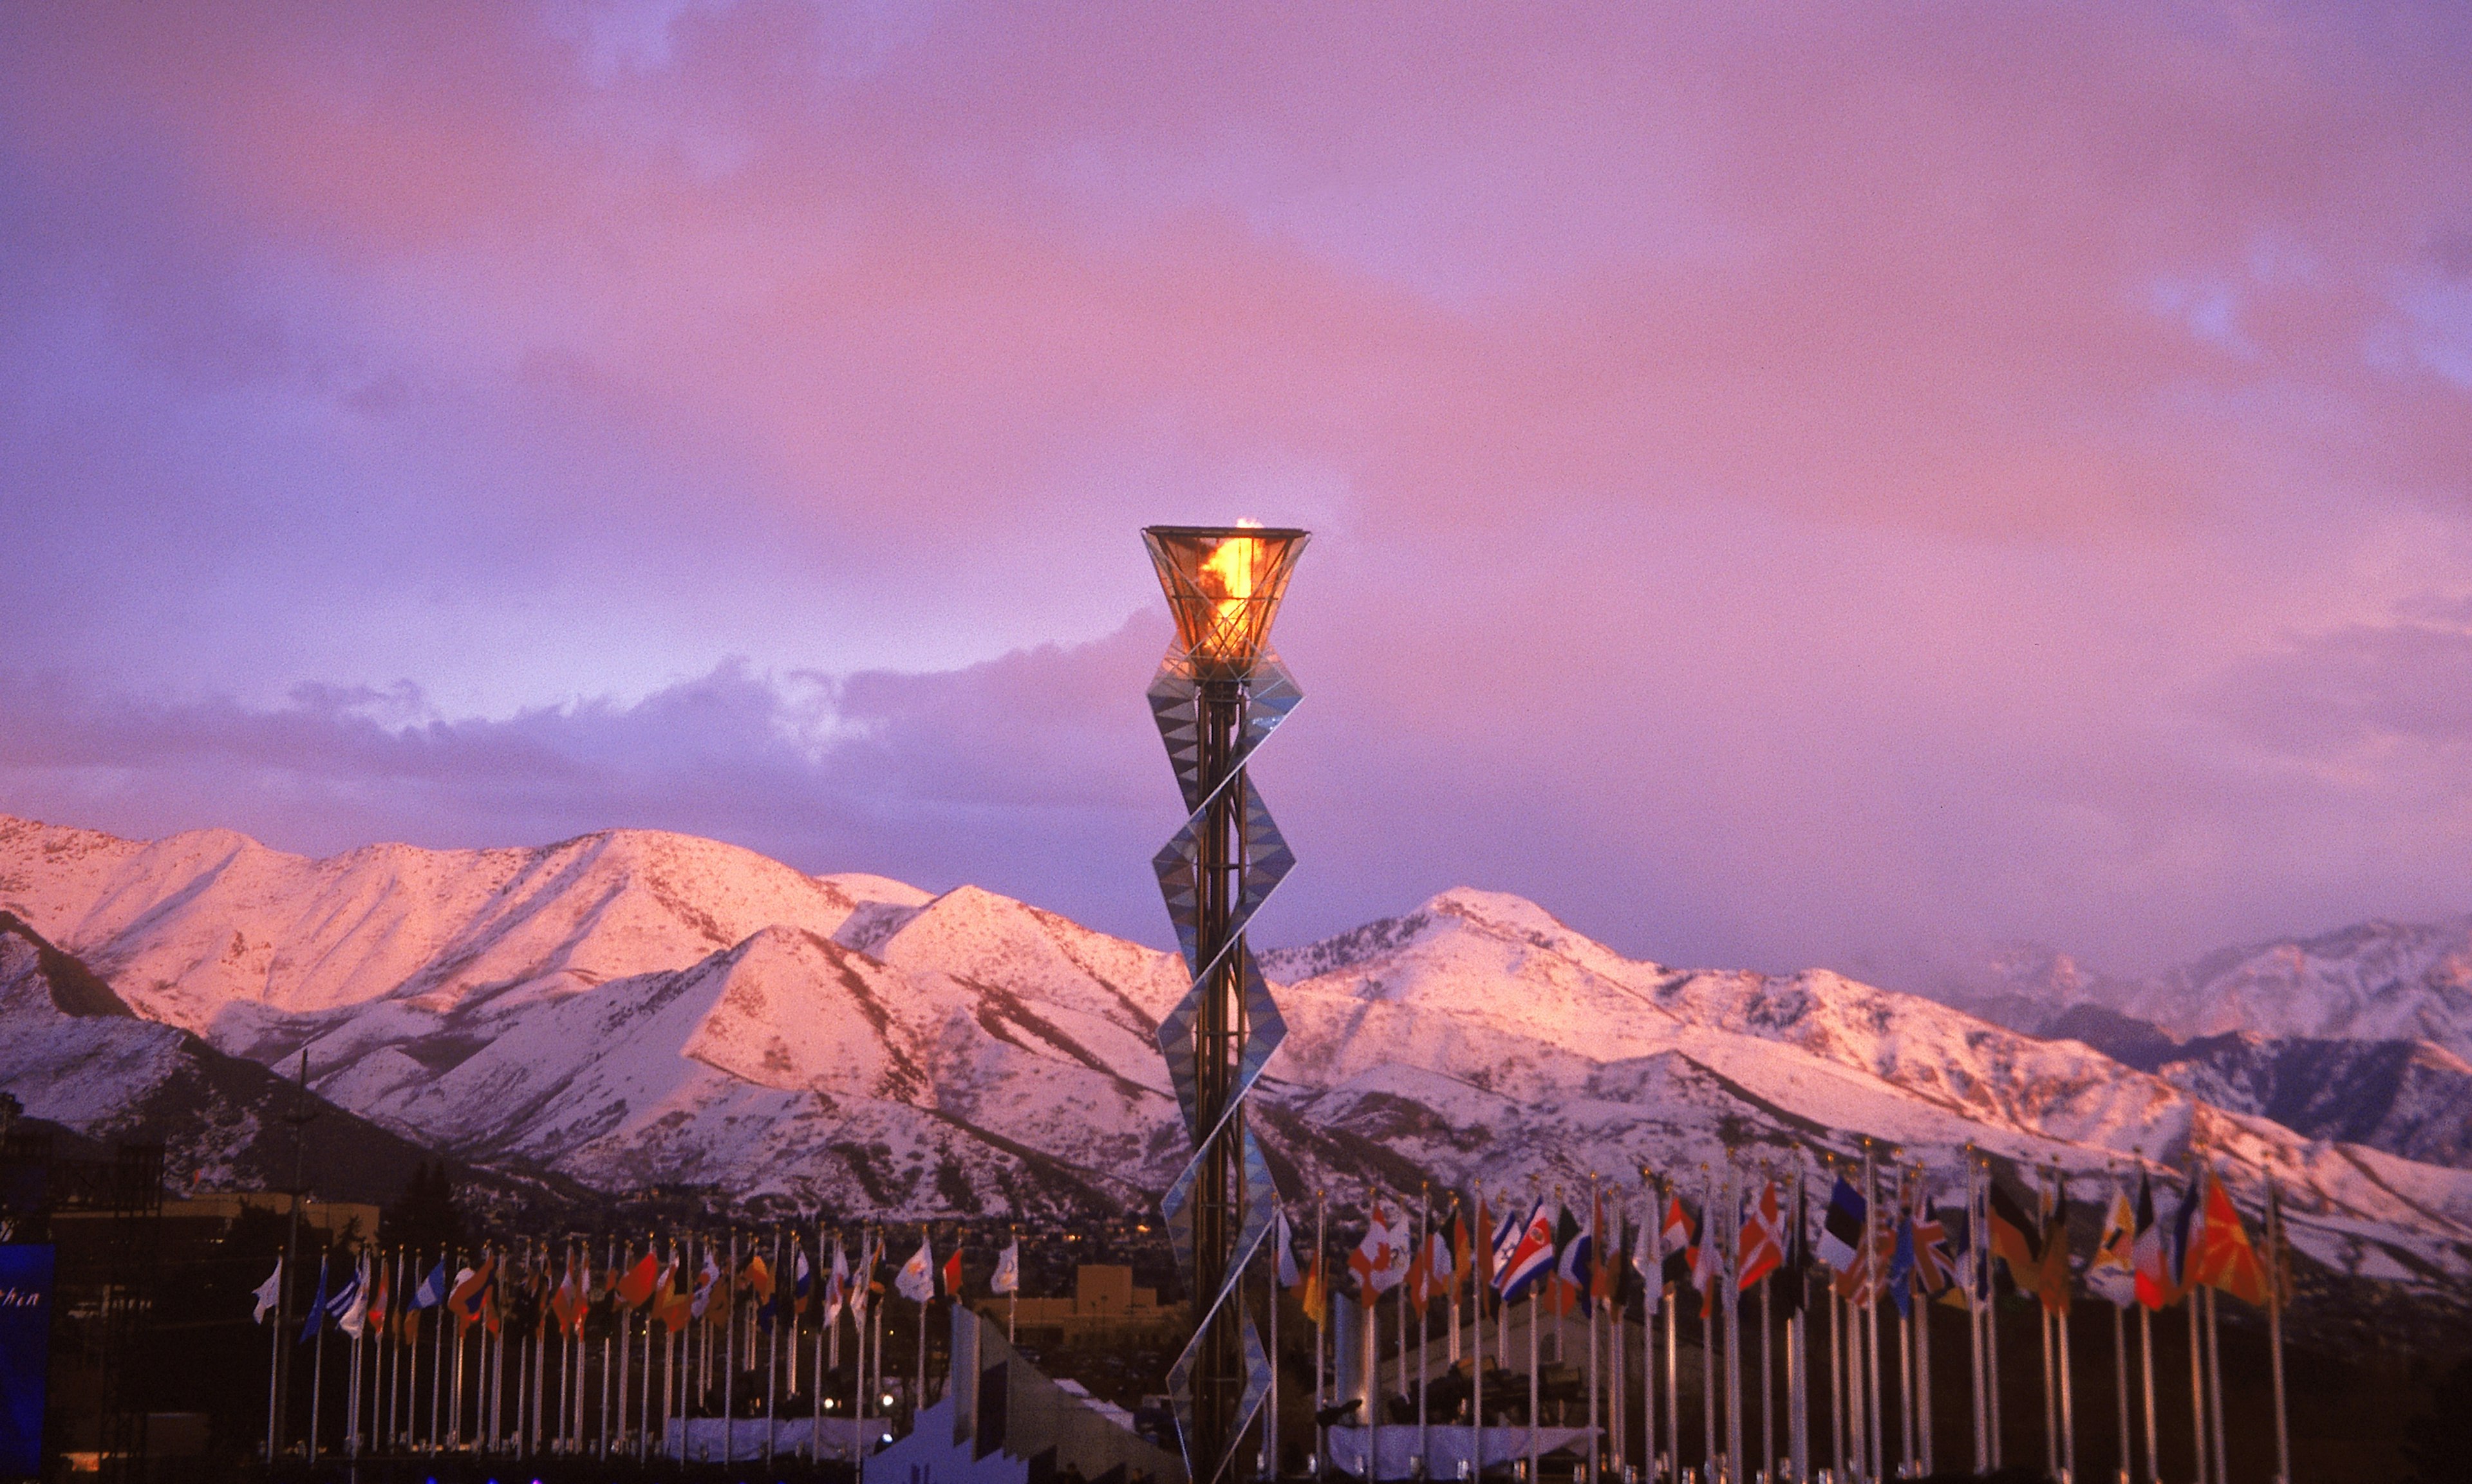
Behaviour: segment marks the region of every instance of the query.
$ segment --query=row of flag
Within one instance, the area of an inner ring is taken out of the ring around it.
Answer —
[[[1700,1292],[1705,1315],[1728,1283],[1739,1294],[1770,1283],[1789,1313],[1799,1309],[1816,1263],[1828,1269],[1838,1294],[1862,1306],[1885,1297],[1905,1314],[1916,1298],[1958,1306],[1991,1295],[2000,1269],[2015,1292],[2037,1298],[2049,1311],[2065,1314],[2079,1269],[2070,1243],[2067,1183],[2055,1175],[2032,1201],[1992,1180],[1981,1221],[1968,1220],[1966,1210],[1936,1208],[1921,1171],[1906,1171],[1876,1220],[1863,1190],[1843,1173],[1836,1174],[1814,1234],[1805,1187],[1771,1179],[1746,1193],[1731,1253],[1722,1221],[1712,1233],[1679,1190],[1668,1189],[1653,1220],[1633,1220],[1621,1202],[1596,1195],[1585,1219],[1556,1193],[1495,1216],[1480,1192],[1471,1227],[1466,1206],[1456,1201],[1442,1221],[1427,1219],[1421,1242],[1407,1211],[1375,1201],[1364,1237],[1344,1258],[1357,1302],[1368,1306],[1397,1288],[1419,1315],[1436,1298],[1455,1302],[1474,1272],[1473,1236],[1486,1233],[1485,1282],[1495,1300],[1510,1304],[1534,1294],[1556,1314],[1586,1313],[1594,1303],[1656,1311],[1662,1294],[1687,1284]],[[2201,1166],[2168,1216],[2160,1213],[2151,1173],[2140,1173],[2133,1195],[2115,1181],[2084,1277],[2114,1302],[2166,1307],[2198,1286],[2212,1287],[2258,1307],[2269,1303],[2270,1275],[2225,1186]],[[1318,1323],[1328,1310],[1331,1287],[1320,1254],[1300,1266],[1284,1211],[1273,1219],[1277,1277]]]
[[[407,1252],[388,1259],[365,1248],[340,1263],[323,1257],[299,1338],[305,1344],[329,1326],[355,1340],[394,1335],[415,1344],[425,1313],[438,1309],[454,1322],[458,1338],[477,1326],[491,1333],[581,1335],[586,1316],[596,1305],[646,1314],[675,1334],[696,1322],[718,1323],[739,1306],[751,1303],[754,1322],[765,1331],[785,1320],[794,1327],[814,1308],[832,1327],[845,1310],[863,1318],[870,1302],[887,1291],[880,1273],[887,1257],[883,1236],[870,1232],[861,1240],[857,1260],[837,1241],[824,1261],[801,1238],[782,1234],[769,1263],[760,1245],[742,1260],[725,1260],[717,1243],[702,1242],[700,1266],[673,1241],[664,1253],[651,1245],[595,1265],[588,1248],[569,1246],[561,1257],[541,1246],[484,1249],[470,1265],[439,1258],[424,1275]],[[891,1290],[918,1303],[961,1296],[963,1255],[957,1246],[939,1265],[924,1234],[917,1249],[894,1274]],[[282,1260],[254,1293],[254,1322],[264,1323],[280,1303],[285,1274]],[[1019,1289],[1018,1240],[1002,1250],[989,1289],[999,1295]]]

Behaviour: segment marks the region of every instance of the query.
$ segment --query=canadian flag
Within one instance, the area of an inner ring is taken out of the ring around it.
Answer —
[[[1390,1213],[1377,1203],[1371,1211],[1367,1234],[1349,1259],[1349,1265],[1356,1274],[1362,1300],[1368,1307],[1381,1293],[1397,1285],[1406,1277],[1409,1261],[1404,1217],[1399,1230],[1392,1229]]]

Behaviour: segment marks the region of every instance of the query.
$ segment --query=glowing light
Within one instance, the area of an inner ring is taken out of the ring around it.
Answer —
[[[1148,529],[1144,533],[1176,620],[1181,648],[1197,661],[1218,673],[1248,671],[1259,659],[1295,558],[1307,538],[1305,531],[1268,529],[1250,521],[1233,527]]]

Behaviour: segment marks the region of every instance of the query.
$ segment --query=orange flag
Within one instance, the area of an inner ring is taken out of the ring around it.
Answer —
[[[2191,1266],[2191,1282],[2215,1287],[2257,1307],[2268,1303],[2268,1276],[2222,1182],[2210,1177],[2206,1198],[2204,1233]]]

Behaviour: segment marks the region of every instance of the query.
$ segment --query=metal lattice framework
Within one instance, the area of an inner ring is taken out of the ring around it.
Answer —
[[[1245,1100],[1287,1030],[1245,939],[1246,927],[1295,861],[1247,771],[1248,761],[1299,702],[1302,693],[1268,645],[1269,630],[1307,532],[1243,528],[1150,528],[1144,534],[1177,621],[1177,637],[1147,693],[1190,815],[1153,861],[1192,978],[1189,992],[1161,1023],[1157,1036],[1195,1151],[1160,1201],[1173,1245],[1192,1291],[1196,1328],[1169,1375],[1190,1484],[1214,1484],[1234,1463],[1239,1439],[1268,1396],[1273,1372],[1242,1297],[1242,1277],[1269,1232],[1274,1192],[1262,1148],[1243,1117]]]

